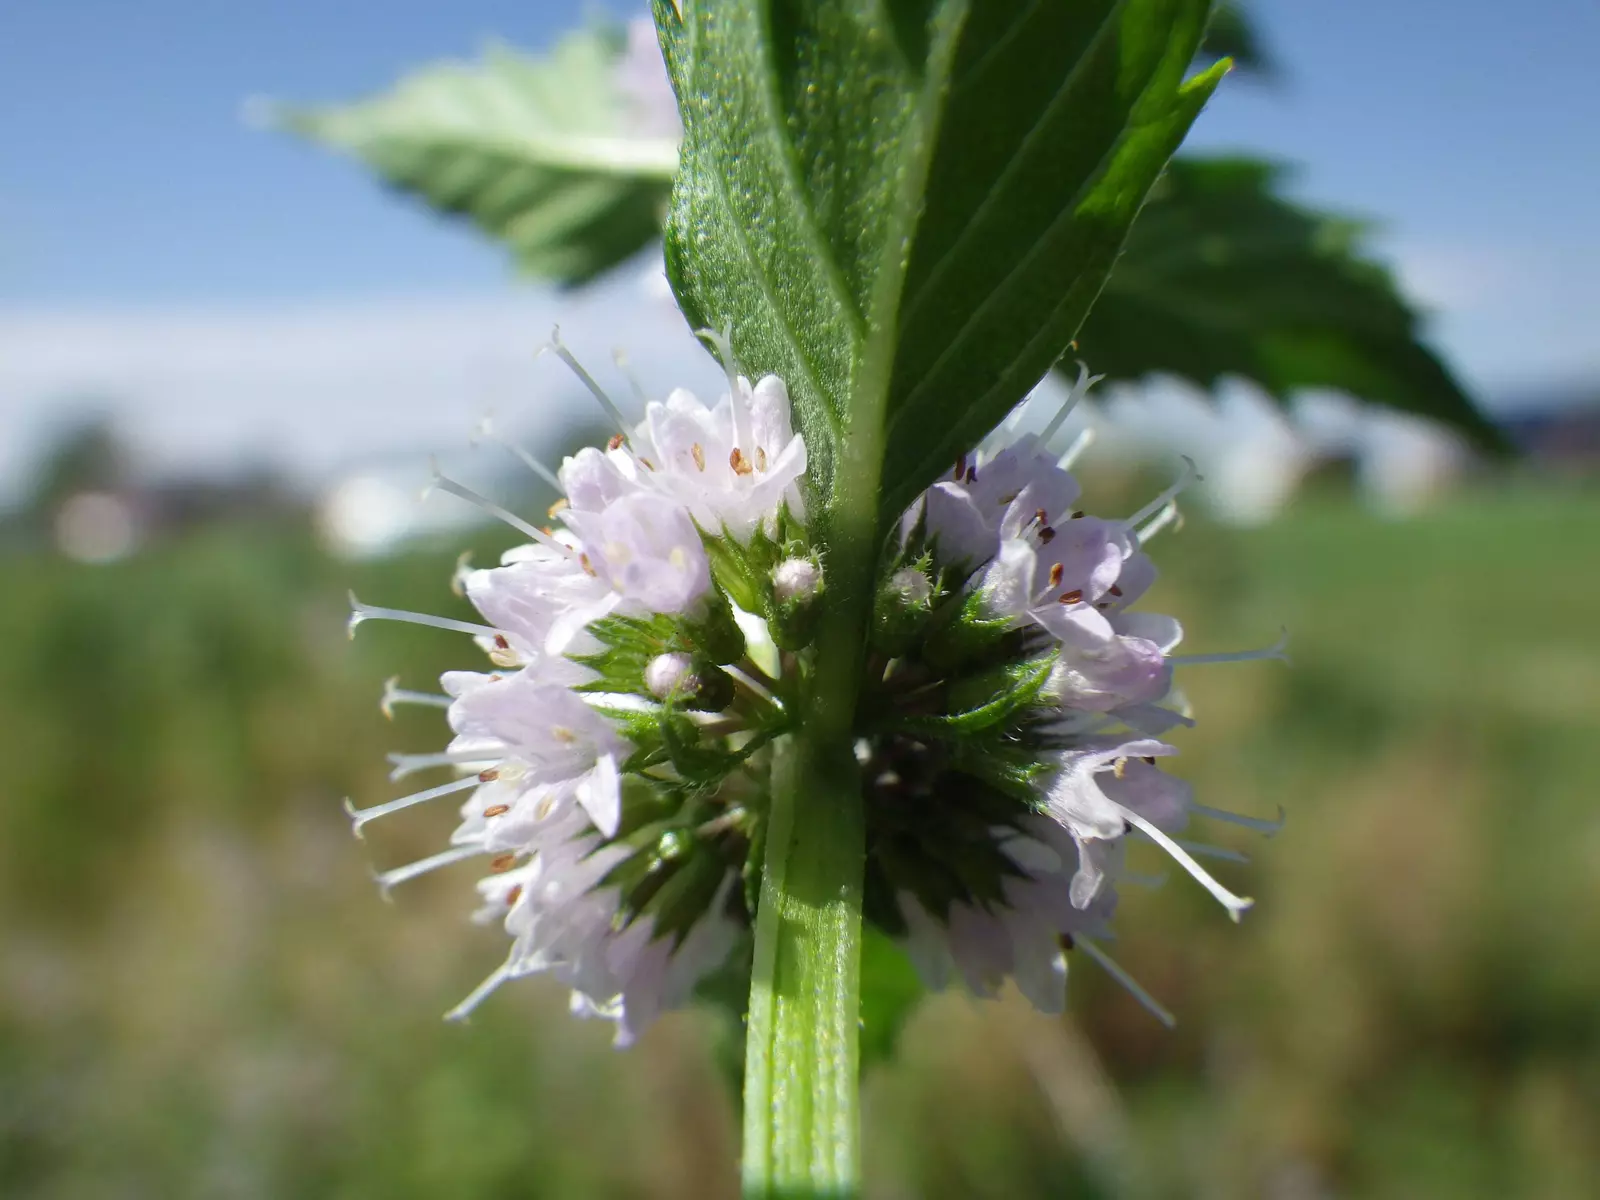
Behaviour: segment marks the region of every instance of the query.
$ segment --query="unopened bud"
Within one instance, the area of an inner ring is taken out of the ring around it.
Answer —
[[[918,567],[908,566],[893,573],[881,586],[877,597],[873,635],[874,648],[891,656],[897,656],[906,652],[922,631],[932,610],[933,585],[926,572]]]
[[[646,687],[652,695],[659,699],[665,699],[676,692],[690,697],[700,690],[700,680],[694,676],[692,659],[689,655],[676,652],[658,654],[645,668],[644,679]]]
[[[796,557],[783,560],[774,569],[772,575],[774,597],[779,604],[788,604],[795,601],[804,601],[817,594],[821,587],[822,577],[820,568],[813,559]]]

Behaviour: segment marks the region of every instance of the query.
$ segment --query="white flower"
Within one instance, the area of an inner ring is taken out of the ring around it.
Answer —
[[[647,611],[672,614],[694,613],[712,588],[707,555],[698,530],[685,509],[641,492],[623,496],[597,512],[568,511],[565,518],[582,539],[590,566],[623,599]]]
[[[734,537],[743,540],[760,524],[771,528],[778,509],[785,501],[798,520],[805,516],[799,484],[808,465],[804,438],[792,431],[788,391],[782,380],[769,374],[752,386],[747,378],[739,375],[735,394],[723,396],[715,409],[709,409],[684,388],[672,391],[665,403],[652,402],[630,445],[641,485],[685,506],[702,529],[716,534],[725,526]]]

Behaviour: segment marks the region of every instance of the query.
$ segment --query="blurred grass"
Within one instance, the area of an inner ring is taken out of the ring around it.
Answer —
[[[876,1196],[1600,1196],[1600,675],[1600,495],[1532,486],[1476,493],[1412,522],[1383,523],[1332,497],[1309,500],[1276,525],[1244,533],[1194,525],[1156,547],[1166,574],[1154,602],[1184,619],[1194,651],[1268,643],[1288,624],[1295,663],[1194,668],[1184,680],[1203,724],[1180,739],[1183,769],[1209,804],[1291,819],[1273,843],[1222,827],[1215,839],[1253,853],[1256,867],[1222,869],[1259,902],[1239,929],[1179,873],[1162,891],[1129,895],[1115,954],[1181,1017],[1170,1036],[1088,965],[1075,966],[1070,1022],[950,997],[925,1005],[906,1030],[901,1060],[867,1080],[869,1190]],[[467,926],[471,872],[423,880],[382,906],[367,873],[428,851],[451,825],[449,809],[375,826],[367,844],[351,842],[338,800],[390,796],[382,754],[437,744],[438,714],[404,709],[390,725],[375,710],[385,675],[417,687],[473,652],[451,634],[383,625],[344,640],[345,588],[386,604],[457,612],[445,586],[455,548],[354,567],[325,559],[298,527],[220,528],[103,568],[12,555],[0,599],[0,1195],[8,1197],[698,1197],[736,1194],[734,1105],[711,1054],[723,1031],[708,1014],[672,1017],[625,1055],[611,1051],[607,1028],[567,1018],[562,995],[537,983],[505,990],[464,1030],[438,1017],[500,959],[501,935]]]

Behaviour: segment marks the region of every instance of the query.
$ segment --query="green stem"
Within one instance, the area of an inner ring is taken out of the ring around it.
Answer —
[[[802,734],[783,738],[776,754],[764,869],[757,918],[746,1049],[743,1178],[746,1197],[791,1200],[854,1196],[859,1174],[857,1091],[858,1078],[859,961],[864,843],[859,775],[847,740],[819,743]]]

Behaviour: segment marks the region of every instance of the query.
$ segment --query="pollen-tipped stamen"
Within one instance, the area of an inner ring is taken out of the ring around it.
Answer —
[[[480,786],[480,781],[475,775],[457,780],[363,809],[357,809],[349,799],[345,800],[345,809],[352,822],[352,831],[359,839],[363,827],[370,821],[442,796]]]
[[[500,634],[499,630],[491,626],[423,613],[365,604],[351,591],[348,596],[352,611],[347,625],[352,638],[357,627],[366,620],[392,620],[478,636],[494,637]]]
[[[452,702],[452,698],[445,694],[427,693],[398,687],[399,676],[394,676],[385,681],[384,691],[380,703],[380,710],[386,718],[392,720],[394,706],[401,704],[408,704],[427,707],[448,708]]]
[[[482,850],[477,847],[453,847],[428,857],[373,876],[382,897],[387,901],[393,888],[399,884],[439,869],[481,854]]]
[[[1126,820],[1158,844],[1220,902],[1228,911],[1231,918],[1237,922],[1244,911],[1254,904],[1251,898],[1237,896],[1222,885],[1212,876],[1177,842],[1144,817],[1126,806],[1116,805]]]

